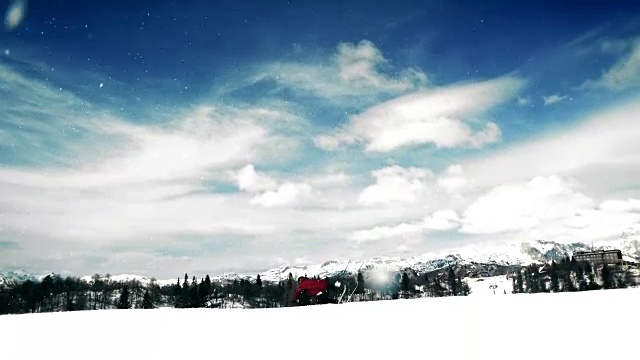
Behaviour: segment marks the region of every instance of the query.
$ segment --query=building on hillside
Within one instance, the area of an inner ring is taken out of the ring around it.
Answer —
[[[605,250],[583,251],[577,252],[573,254],[573,256],[577,262],[588,262],[593,266],[607,264],[607,265],[620,266],[623,264],[623,259],[621,250],[615,249],[610,250]]]
[[[479,278],[490,277],[490,273],[488,271],[484,270],[479,270],[475,271],[471,271],[467,273],[467,277],[472,278]]]

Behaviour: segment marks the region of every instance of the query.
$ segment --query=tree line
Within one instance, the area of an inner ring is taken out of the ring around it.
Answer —
[[[115,281],[108,276],[102,277],[96,273],[89,282],[78,278],[49,275],[38,281],[28,280],[23,283],[0,287],[0,314],[12,314],[63,311],[114,309],[151,309],[159,307],[188,308],[268,308],[298,306],[292,299],[298,284],[290,272],[286,280],[276,282],[262,281],[259,275],[254,279],[237,279],[230,281],[212,281],[209,275],[199,279],[186,273],[172,284],[159,285],[154,278],[147,285],[136,280],[124,281]],[[344,294],[344,299],[352,302],[388,300],[425,297],[466,296],[471,292],[464,278],[467,273],[466,269],[454,265],[428,273],[418,274],[410,270],[390,274],[389,278],[383,281],[365,277],[363,272],[358,271],[356,275],[338,274],[326,278],[331,285],[339,281],[340,287],[328,289],[329,296],[336,299]],[[558,262],[540,263],[515,267],[516,271],[510,273],[513,284],[513,293],[559,292],[622,288],[635,285],[635,279],[628,273],[605,265],[594,270],[589,263],[582,263],[566,257]]]
[[[212,281],[208,274],[201,279],[185,274],[170,285],[160,285],[154,278],[146,285],[137,280],[121,281],[113,281],[109,275],[102,277],[97,273],[88,281],[73,277],[62,277],[58,275],[48,275],[39,281],[31,280],[9,286],[0,287],[0,314],[12,314],[66,311],[113,309],[150,309],[160,307],[189,308],[267,308],[296,306],[293,296],[297,287],[297,281],[290,272],[286,280],[277,282],[263,282],[259,275],[254,279],[236,279],[232,281]],[[338,298],[343,294],[351,301],[372,301],[390,299],[422,297],[455,296],[467,295],[469,291],[468,286],[450,269],[445,277],[414,276],[410,277],[407,272],[399,273],[383,285],[365,280],[362,271],[354,275],[337,275],[326,278],[331,285],[339,281],[340,287],[328,289],[329,297]]]
[[[624,271],[614,266],[604,264],[595,269],[589,262],[579,262],[573,257],[566,256],[558,262],[553,261],[549,264],[543,264],[535,263],[520,269],[512,277],[513,293],[567,292],[622,288],[636,285],[636,280],[629,271]]]

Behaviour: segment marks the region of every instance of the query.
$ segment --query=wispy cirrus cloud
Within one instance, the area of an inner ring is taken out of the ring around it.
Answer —
[[[543,96],[543,99],[544,105],[552,105],[563,101],[567,99],[569,97],[566,95],[552,94],[554,95],[547,96]]]
[[[636,168],[640,162],[640,144],[636,141],[640,134],[640,129],[636,124],[636,120],[640,114],[640,107],[637,97],[624,103],[598,110],[574,124],[551,132],[541,134],[526,141],[495,150],[481,158],[470,159],[461,162],[467,180],[480,187],[493,186],[497,184],[524,180],[539,176],[568,175],[578,180],[593,191],[601,194],[633,186],[635,177],[640,175]],[[502,169],[498,173],[493,169]]]
[[[479,148],[501,140],[501,130],[495,122],[489,121],[478,123],[477,118],[492,108],[515,96],[523,84],[522,80],[511,77],[505,77],[492,80],[467,84],[447,86],[406,95],[374,106],[350,118],[348,123],[330,134],[317,136],[314,141],[317,146],[326,150],[336,150],[343,146],[364,143],[365,152],[386,152],[417,145],[433,145],[440,149],[457,148]]]
[[[263,81],[273,81],[281,86],[299,91],[337,103],[357,101],[361,99],[368,99],[372,100],[382,95],[393,95],[421,88],[428,84],[428,78],[425,73],[415,68],[408,68],[395,70],[389,60],[385,58],[380,50],[370,41],[364,40],[357,43],[340,43],[328,59],[310,62],[280,62],[268,64],[259,68],[258,73],[249,82],[256,83]]]
[[[597,79],[586,80],[581,87],[588,89],[596,89],[601,88],[609,90],[618,91],[624,90],[636,87],[640,85],[640,38],[636,37],[631,41],[623,41],[605,46],[610,52],[612,47],[615,50],[626,50],[626,52],[616,61],[614,65],[602,73],[603,74]]]

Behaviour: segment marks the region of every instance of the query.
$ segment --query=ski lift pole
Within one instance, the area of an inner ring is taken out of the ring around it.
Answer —
[[[357,283],[356,286],[349,296],[348,300],[346,301],[349,302],[350,302],[353,295],[357,289]],[[356,273],[358,273],[364,264],[364,262],[363,262],[358,269]]]
[[[338,300],[339,305],[341,302],[342,304],[342,298],[343,300],[345,293],[346,295],[346,284],[340,284],[343,285],[343,291]],[[351,260],[349,260],[345,268],[342,272],[338,273],[341,274],[346,273],[351,262]]]
[[[342,275],[344,272],[345,274],[351,262],[351,260],[349,260],[345,268],[345,269],[338,273],[338,277]]]

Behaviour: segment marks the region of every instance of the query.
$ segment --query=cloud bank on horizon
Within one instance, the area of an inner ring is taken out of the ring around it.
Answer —
[[[135,273],[166,278],[188,273],[255,272],[286,264],[298,265],[340,258],[358,258],[382,255],[401,256],[470,245],[540,239],[591,242],[615,239],[626,227],[640,222],[640,45],[640,19],[626,16],[616,27],[602,27],[614,14],[594,8],[583,21],[567,27],[552,18],[542,35],[530,27],[544,11],[517,10],[513,20],[498,16],[498,8],[474,15],[453,6],[413,13],[400,6],[368,11],[369,22],[347,11],[342,19],[320,16],[342,11],[332,4],[298,7],[286,18],[277,4],[266,10],[238,4],[225,19],[213,5],[195,4],[193,8],[162,7],[151,3],[103,5],[101,17],[87,7],[19,2],[7,8],[7,29],[0,37],[0,151],[0,267],[75,273]],[[467,27],[451,32],[455,19],[465,13]]]

